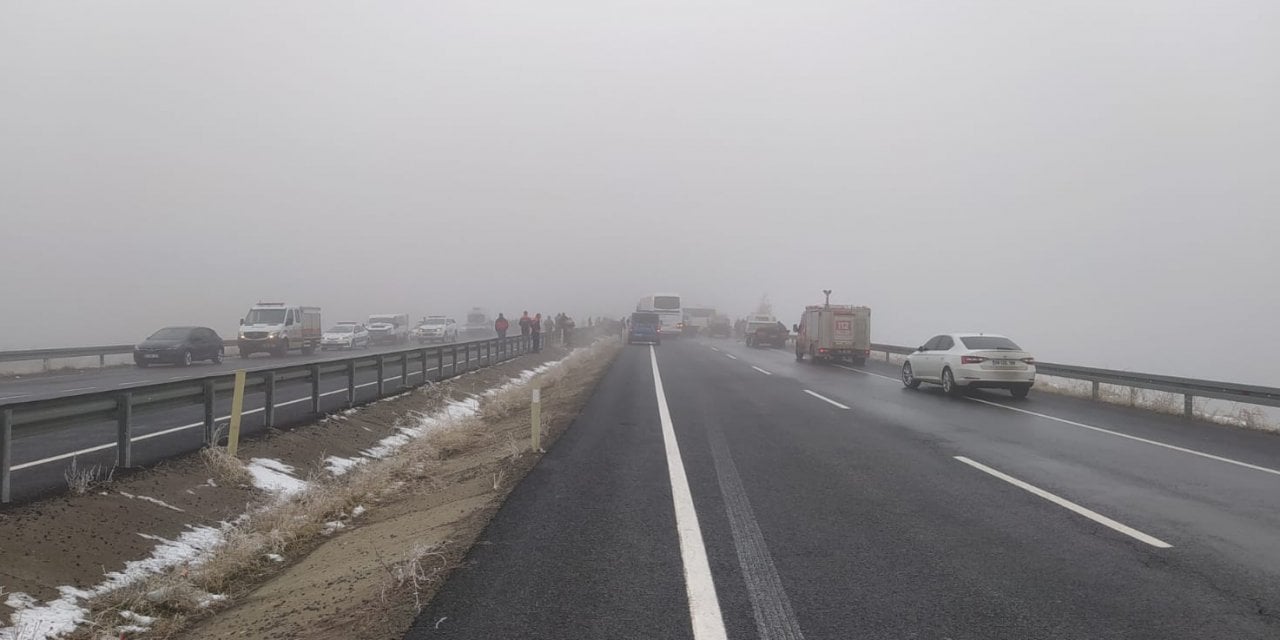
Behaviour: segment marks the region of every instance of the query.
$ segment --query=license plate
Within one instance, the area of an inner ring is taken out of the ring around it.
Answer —
[[[144,354],[144,358],[149,359],[158,359],[160,355],[156,354]]]
[[[1015,366],[1019,363],[1017,360],[1009,359],[993,359],[992,363],[997,366]]]

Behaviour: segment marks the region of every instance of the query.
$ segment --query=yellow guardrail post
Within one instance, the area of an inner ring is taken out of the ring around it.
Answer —
[[[541,426],[540,422],[541,404],[541,389],[536,387],[532,391],[531,414],[531,440],[532,444],[531,449],[536,452],[542,452],[541,443]]]
[[[240,432],[246,376],[246,371],[242,369],[235,371],[234,387],[231,408],[227,450],[231,456],[236,456]]]

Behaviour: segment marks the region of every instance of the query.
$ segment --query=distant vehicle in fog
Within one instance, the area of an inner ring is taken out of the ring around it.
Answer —
[[[341,322],[336,325],[325,330],[322,336],[321,350],[334,349],[352,349],[358,347],[368,347],[371,342],[369,331],[363,324],[352,322]]]
[[[796,360],[803,360],[806,355],[813,361],[845,361],[859,365],[864,364],[871,350],[870,323],[871,310],[864,306],[857,306],[824,304],[807,306],[802,314],[800,323],[795,327],[797,334],[795,346]]]
[[[454,319],[443,316],[427,316],[414,330],[414,337],[421,344],[433,343],[456,342],[458,335],[457,323]]]
[[[399,344],[408,342],[410,334],[410,323],[408,314],[377,314],[369,316],[367,324],[371,344]]]
[[[744,339],[747,346],[756,348],[767,347],[781,348],[785,347],[791,333],[774,316],[757,314],[747,317]]]
[[[644,343],[657,345],[661,344],[660,318],[658,314],[650,312],[636,312],[631,315],[626,343],[631,344]]]
[[[635,311],[640,312],[650,312],[658,314],[660,321],[659,330],[665,336],[674,337],[681,333],[684,325],[683,310],[681,296],[676,293],[656,293],[643,298],[637,303]]]
[[[732,321],[728,316],[720,315],[716,315],[710,320],[707,333],[711,338],[731,338],[733,329]]]
[[[488,315],[486,310],[480,307],[473,307],[467,314],[463,332],[466,337],[476,339],[489,337],[495,334],[492,321]]]
[[[175,364],[181,366],[190,366],[195,360],[209,360],[216,364],[222,362],[224,354],[224,345],[222,339],[212,329],[204,327],[167,327],[157,331],[135,346],[133,355],[136,365],[144,368],[153,364]]]
[[[683,325],[682,330],[683,334],[692,336],[707,335],[712,320],[716,315],[716,310],[712,308],[698,307],[685,307],[683,310]]]
[[[1005,336],[979,333],[955,333],[935,336],[907,357],[901,372],[902,381],[907,388],[915,389],[923,382],[939,384],[948,395],[959,396],[971,389],[986,388],[1008,389],[1015,398],[1025,398],[1034,384],[1036,370],[1034,357]]]
[[[277,302],[258,302],[240,321],[241,325],[237,341],[240,358],[246,358],[257,352],[265,352],[284,357],[290,349],[300,349],[303,354],[310,354],[319,348],[323,332],[319,307],[289,305]]]

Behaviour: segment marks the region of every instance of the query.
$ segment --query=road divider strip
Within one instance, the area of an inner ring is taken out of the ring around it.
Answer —
[[[956,460],[1002,480],[1105,526],[1156,548],[1172,548],[1171,544],[1132,528],[1066,499],[1034,486],[963,456],[953,456]]]
[[[650,346],[651,364],[673,499],[677,531],[682,560],[694,640],[728,640],[703,539],[663,387],[655,348]]]
[[[975,402],[1050,420],[1065,424],[1135,441],[1213,460],[1271,474],[1280,476],[1280,470],[1270,468],[1178,446],[1110,430],[1045,414],[1035,412],[977,398],[969,397],[968,399]]]
[[[804,392],[812,396],[837,407],[844,410],[849,410],[850,407],[808,389],[804,389]]]

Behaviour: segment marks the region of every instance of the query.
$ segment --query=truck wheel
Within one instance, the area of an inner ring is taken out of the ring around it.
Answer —
[[[811,363],[817,364],[818,360],[814,346],[810,343],[808,350]]]
[[[279,357],[284,357],[288,354],[289,348],[289,343],[286,338],[277,348],[273,353],[274,356]]]
[[[314,353],[315,349],[314,344],[310,343],[304,343],[302,350],[303,355],[310,355]]]
[[[796,361],[801,362],[804,360],[804,352],[797,347],[795,354]]]

